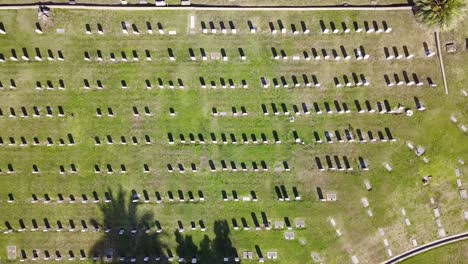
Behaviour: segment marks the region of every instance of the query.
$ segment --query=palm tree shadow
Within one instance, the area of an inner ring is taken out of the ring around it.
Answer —
[[[229,263],[240,263],[237,251],[235,247],[233,247],[232,242],[229,236],[230,231],[229,226],[226,220],[215,220],[214,225],[215,238],[212,241],[206,234],[202,239],[198,248],[192,240],[192,236],[188,235],[183,236],[179,231],[175,231],[175,234],[177,245],[176,251],[179,258],[184,258],[189,264],[195,258],[200,261],[196,263],[206,264]]]
[[[93,245],[90,250],[90,255],[99,261],[106,262],[128,261],[134,258],[136,262],[140,262],[146,259],[148,261],[160,260],[162,262],[166,262],[167,258],[165,254],[167,248],[160,240],[160,235],[155,230],[155,221],[153,213],[138,214],[138,203],[133,203],[128,195],[123,191],[122,187],[120,187],[115,197],[110,188],[108,191],[109,195],[113,198],[111,202],[105,203],[99,207],[103,215],[103,219],[102,223],[92,218],[91,223],[96,224],[101,227],[101,232],[103,232],[102,238]]]

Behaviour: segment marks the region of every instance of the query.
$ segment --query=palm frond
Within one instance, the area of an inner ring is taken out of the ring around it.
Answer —
[[[466,13],[466,8],[464,0],[421,0],[415,3],[416,12],[415,16],[418,21],[426,26],[431,29],[443,31],[447,31],[455,28],[458,22],[463,19],[463,18]]]

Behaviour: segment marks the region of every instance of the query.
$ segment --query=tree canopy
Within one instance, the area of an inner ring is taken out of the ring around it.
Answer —
[[[447,31],[452,29],[456,27],[457,23],[462,19],[465,14],[465,0],[420,0],[415,3],[416,11],[416,19],[429,28],[442,31]]]

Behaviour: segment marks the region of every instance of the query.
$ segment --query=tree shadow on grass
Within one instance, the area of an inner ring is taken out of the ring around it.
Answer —
[[[164,254],[166,247],[160,240],[160,234],[157,233],[155,228],[156,222],[152,213],[146,213],[138,214],[138,203],[133,203],[130,196],[125,193],[121,186],[115,196],[109,188],[108,192],[112,198],[111,202],[101,205],[100,209],[103,214],[103,222],[101,223],[92,218],[91,222],[98,225],[102,228],[101,232],[103,233],[102,238],[93,245],[90,251],[91,257],[98,256],[98,260],[104,262],[118,262],[122,256],[124,258],[124,262],[128,262],[135,258],[135,262],[141,262],[148,258],[147,261],[154,262],[158,257],[164,264],[168,257]]]
[[[214,229],[215,237],[212,241],[206,234],[203,238],[198,247],[193,241],[192,236],[188,235],[182,235],[179,231],[175,231],[175,235],[177,244],[176,252],[179,258],[184,258],[186,262],[191,263],[192,259],[196,258],[198,262],[197,263],[207,264],[228,263],[240,263],[237,251],[235,247],[233,247],[232,242],[229,237],[230,229],[229,231],[229,226],[226,220],[216,220],[214,223]],[[226,257],[228,261],[224,261]],[[237,262],[234,260],[237,259]]]

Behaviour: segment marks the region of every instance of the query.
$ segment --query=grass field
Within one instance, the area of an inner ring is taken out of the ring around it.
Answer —
[[[349,5],[370,5],[372,4],[371,0],[367,1],[353,0],[349,1],[329,0],[316,0],[312,1],[308,0],[295,0],[291,1],[277,0],[270,1],[262,0],[251,1],[247,0],[193,0],[190,2],[194,5],[217,5],[224,6],[222,5],[237,6],[235,5],[244,6],[317,6],[340,5],[348,4]],[[40,2],[45,3],[68,3],[68,0],[53,0],[43,1],[21,0],[0,0],[0,4],[17,4],[36,3]],[[81,4],[120,4],[121,0],[77,0],[76,3]],[[409,1],[399,0],[380,0],[375,2],[378,5],[386,5],[407,4]],[[180,0],[166,0],[168,5],[180,5]],[[134,4],[140,4],[140,0],[127,0],[127,4],[131,5]],[[154,4],[155,0],[146,1],[147,4]]]
[[[467,255],[466,248],[468,244],[465,240],[457,243],[438,248],[427,252],[418,256],[409,259],[402,263],[408,264],[427,263],[464,263],[468,256]]]
[[[16,245],[19,260],[21,250],[25,250],[31,260],[33,248],[40,252],[60,250],[65,259],[70,249],[77,255],[81,248],[91,257],[95,254],[106,255],[112,248],[114,256],[139,257],[173,254],[188,259],[196,255],[202,263],[220,263],[224,256],[232,257],[234,247],[241,258],[244,251],[252,251],[257,262],[256,245],[266,257],[268,251],[278,251],[278,263],[314,263],[310,253],[316,252],[325,263],[351,263],[351,256],[356,255],[361,263],[377,263],[389,258],[383,239],[387,239],[394,256],[411,248],[414,237],[420,245],[439,238],[433,208],[440,208],[442,225],[448,235],[466,231],[468,227],[463,215],[467,203],[460,198],[454,171],[457,166],[464,174],[466,170],[456,159],[467,159],[466,135],[456,126],[467,122],[466,98],[462,94],[468,68],[463,34],[450,33],[442,36],[443,43],[457,40],[459,51],[454,54],[444,54],[449,82],[450,94],[445,96],[437,57],[425,58],[423,41],[435,52],[434,35],[415,24],[411,12],[277,12],[273,15],[267,12],[140,11],[130,12],[52,10],[52,17],[47,23],[41,22],[44,34],[35,33],[35,24],[38,20],[36,10],[17,11],[0,11],[0,20],[8,34],[0,36],[0,52],[8,61],[0,63],[1,101],[0,135],[4,142],[0,147],[0,222],[9,221],[15,232],[0,235],[0,261],[7,259],[7,246]],[[382,131],[387,126],[397,142],[376,142],[316,143],[313,132],[318,131],[323,138],[324,131],[345,130]],[[350,28],[353,21],[386,21],[394,30],[390,33],[320,34],[320,20],[347,23]],[[321,88],[260,88],[260,76],[271,80],[285,76],[291,86],[291,75],[317,75]],[[370,113],[358,114],[353,100],[373,102],[388,100],[393,108],[400,104],[415,111],[413,116]],[[437,88],[409,86],[386,87],[383,75],[403,72],[416,73],[421,80],[430,77],[437,83]],[[343,44],[352,60],[292,61],[292,57],[312,48],[339,50]],[[346,155],[354,168],[353,172],[332,171],[320,172],[315,163],[315,156]],[[284,240],[285,230],[255,230],[252,214],[262,223],[262,212],[271,224],[288,217],[295,233],[295,240]],[[267,23],[280,19],[287,26],[305,21],[311,34],[271,34]],[[371,85],[351,88],[336,88],[332,79],[353,72],[364,74]],[[238,34],[221,34],[208,34],[202,34],[200,21],[234,22]],[[312,102],[333,104],[334,100],[347,103],[352,112],[348,114],[315,114]],[[292,113],[292,105],[308,104],[312,114],[294,116],[273,115],[270,103],[285,104]],[[111,234],[100,232],[68,232],[70,218],[81,229],[81,220],[113,229]],[[416,56],[410,60],[385,60],[384,47],[397,46],[401,53],[403,44]],[[301,196],[301,201],[278,202],[274,186],[285,186],[291,198],[295,186]],[[221,160],[246,163],[250,170],[246,172],[221,171]],[[268,136],[269,144],[240,144],[242,133]],[[180,144],[179,133],[189,140],[189,133],[203,134],[207,144]],[[428,165],[407,148],[406,141],[425,147]],[[191,190],[198,199],[198,191],[202,190],[206,201],[178,202],[177,190],[183,191],[186,201]],[[200,47],[210,56],[225,48],[229,61],[201,59]],[[337,202],[320,202],[317,196],[317,186],[325,193],[337,193]],[[32,61],[10,61],[11,48],[21,57],[22,48],[26,48]],[[63,107],[66,116],[45,117],[46,106]],[[43,229],[46,217],[53,227],[50,232],[30,231],[34,218]],[[141,34],[122,34],[121,21],[136,25]],[[64,61],[46,61],[47,49],[63,52]],[[371,57],[357,62],[352,51],[362,45]],[[269,172],[252,172],[250,163],[263,161],[268,164]],[[239,144],[221,144],[221,133],[234,133]],[[287,52],[289,60],[273,60],[271,47]],[[190,231],[190,221],[205,222],[207,232]],[[229,113],[232,106],[247,108],[248,116],[236,117]],[[69,132],[77,143],[72,146],[58,146],[58,138],[66,139]],[[234,230],[232,218],[241,225],[244,216],[251,230]],[[237,88],[221,88],[219,78],[233,79]],[[237,192],[241,201],[223,201],[222,190],[232,197],[232,189]],[[416,111],[413,97],[418,97],[428,110],[422,112]],[[366,196],[374,215],[370,218],[360,201]],[[123,50],[130,62],[113,62],[109,60],[111,51],[120,61]],[[363,157],[369,165],[370,171],[359,170],[358,157]],[[130,203],[132,189],[141,194],[139,203]],[[252,190],[258,198],[257,202],[242,201]],[[35,48],[40,48],[44,61],[40,62],[34,60]],[[229,115],[216,117],[211,114],[213,106]],[[112,203],[103,203],[105,191],[114,194]],[[41,108],[42,117],[33,118],[33,105]],[[425,175],[433,175],[430,184],[424,187],[421,181]],[[257,33],[251,34],[246,23],[250,20],[257,28]],[[305,220],[305,228],[295,229],[294,222],[301,219]],[[20,118],[22,105],[28,109],[30,118]],[[330,221],[335,220],[343,236],[338,237]],[[20,218],[24,221],[28,231],[18,232]],[[282,143],[273,144],[273,131],[277,131]],[[412,224],[407,226],[401,213],[403,207]],[[150,193],[151,203],[144,203],[143,189]],[[153,35],[146,33],[146,21],[152,22]],[[279,172],[283,161],[287,161],[291,170]],[[65,231],[55,232],[57,219],[61,221]],[[143,234],[144,223],[152,224],[150,234]],[[179,219],[184,224],[185,232],[176,233]],[[263,116],[261,104],[267,105],[271,115]],[[210,172],[209,160],[216,162],[217,172]],[[197,61],[190,61],[189,48],[196,52]],[[16,109],[17,118],[9,118],[10,106]],[[160,222],[164,232],[156,233],[155,220]],[[132,51],[137,50],[140,61],[132,62]],[[55,146],[44,146],[47,137],[54,139]],[[209,133],[216,133],[218,144],[211,143]],[[28,140],[29,146],[20,147],[21,135]],[[160,22],[166,34],[160,35],[155,25]],[[168,200],[167,191],[172,191],[176,198],[173,203]],[[156,190],[164,197],[161,204],[156,203]],[[97,49],[103,53],[104,62],[97,62]],[[97,35],[97,22],[102,25],[105,34]],[[92,203],[94,190],[99,195],[100,203]],[[190,29],[190,16],[196,19],[196,29]],[[32,146],[33,136],[41,140],[41,146]],[[201,88],[199,77],[205,78],[208,88]],[[54,84],[55,90],[45,89],[48,79]],[[152,61],[145,61],[145,50],[150,50]],[[107,107],[112,107],[115,117],[107,117]],[[31,194],[36,194],[41,202],[31,203]],[[238,47],[245,52],[246,60],[240,60]],[[10,78],[15,80],[17,89],[9,89]],[[77,198],[75,205],[68,202],[70,193]],[[363,184],[366,179],[373,185],[369,192]],[[60,78],[65,83],[65,90],[57,89]],[[450,122],[450,115],[458,116],[459,124]],[[69,173],[71,163],[76,165],[78,173]],[[169,60],[168,48],[172,49],[176,60]],[[388,173],[383,163],[390,163],[394,170]],[[51,203],[43,203],[45,193],[53,199]],[[174,136],[175,144],[169,145],[168,132]],[[112,135],[114,145],[107,144],[106,135]],[[86,194],[90,202],[82,204],[81,194]],[[120,136],[125,136],[129,144],[120,145]],[[37,165],[41,173],[31,174],[33,165]],[[16,202],[8,204],[8,194],[13,194]],[[64,203],[58,203],[58,192],[66,198]],[[127,229],[124,235],[115,234],[120,227]],[[132,106],[138,107],[139,116],[133,116]],[[91,61],[83,60],[85,51],[90,53]],[[9,145],[8,137],[15,137],[16,145]],[[178,173],[178,163],[185,167],[185,173]],[[165,88],[158,88],[158,77],[163,80]],[[296,132],[305,144],[295,143]],[[8,163],[13,166],[15,174],[8,174]],[[248,89],[240,88],[241,80],[246,80]],[[191,172],[190,163],[197,165],[198,172]],[[85,34],[87,22],[94,34]],[[91,89],[84,89],[84,78],[90,83]],[[145,105],[151,110],[151,117],[144,114]],[[99,165],[102,172],[95,175],[94,165]],[[136,235],[129,234],[132,227],[139,227]],[[146,134],[151,138],[151,145],[144,144]],[[177,79],[183,80],[184,89],[178,88]],[[154,88],[147,90],[145,80],[149,80]],[[138,146],[131,143],[132,135],[139,140]],[[114,173],[107,174],[107,163],[112,166]],[[104,116],[96,117],[96,108],[100,108]],[[167,164],[174,166],[175,172],[167,172]],[[35,89],[38,80],[44,86],[42,90]],[[101,145],[95,146],[95,135],[101,139]],[[121,164],[125,165],[127,173],[119,173]],[[216,81],[217,89],[210,87],[209,81]],[[127,89],[120,88],[122,79],[126,82]],[[60,165],[64,166],[66,173],[59,174]],[[105,89],[96,89],[99,80]],[[167,87],[171,79],[176,88]],[[379,234],[379,227],[385,231],[384,237]],[[170,108],[175,110],[175,116],[170,116]],[[462,189],[467,186],[462,175]],[[436,204],[429,204],[432,196]],[[145,163],[150,172],[144,172]]]

